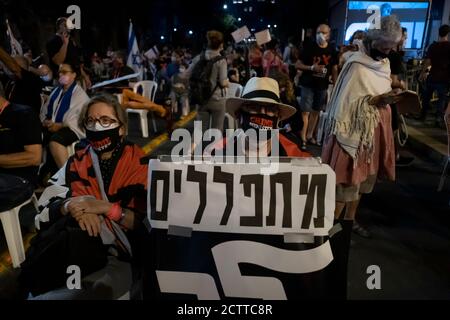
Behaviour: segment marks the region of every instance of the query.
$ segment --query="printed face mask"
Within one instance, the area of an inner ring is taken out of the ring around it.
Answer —
[[[97,122],[94,129],[90,130],[86,128],[86,137],[89,142],[94,150],[98,153],[109,152],[115,149],[120,142],[122,138],[119,133],[120,127],[118,124],[116,128],[104,128]]]
[[[264,114],[253,114],[246,112],[241,112],[241,125],[243,130],[246,131],[249,129],[253,129],[257,132],[258,139],[266,140],[270,139],[271,135],[271,130],[276,128],[278,124],[278,117],[269,116]]]

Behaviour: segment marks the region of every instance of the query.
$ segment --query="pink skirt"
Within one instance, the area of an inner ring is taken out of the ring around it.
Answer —
[[[395,149],[391,124],[391,110],[389,106],[385,108],[379,108],[380,120],[379,124],[375,130],[374,139],[374,151],[370,156],[366,149],[361,152],[357,160],[356,166],[354,166],[354,162],[351,156],[341,148],[334,135],[330,135],[326,140],[322,150],[322,162],[327,164],[336,172],[336,184],[353,185],[357,185],[364,181],[370,176],[375,175],[379,178],[385,178],[389,180],[395,180]]]

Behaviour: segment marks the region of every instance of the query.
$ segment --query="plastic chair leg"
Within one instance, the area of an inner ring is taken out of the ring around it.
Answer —
[[[441,176],[437,191],[440,192],[442,191],[444,184],[444,183],[446,179],[448,166],[450,159],[447,159],[445,164],[444,169]]]
[[[226,113],[225,114],[225,118],[227,121],[227,128],[229,129],[233,129],[233,131],[235,127],[234,126],[235,122],[233,117],[230,114]]]
[[[23,242],[22,234],[19,221],[19,211],[22,205],[9,211],[4,212],[0,213],[0,217],[3,227],[7,243],[8,248],[12,261],[14,268],[18,268],[25,259],[25,252]]]
[[[154,133],[157,133],[157,129],[156,122],[153,112],[151,113],[152,123]]]
[[[144,138],[148,138],[149,136],[148,127],[148,123],[147,114],[143,115],[140,115],[140,119],[142,134]]]

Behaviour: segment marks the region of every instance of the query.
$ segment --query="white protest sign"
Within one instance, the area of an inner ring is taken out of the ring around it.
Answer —
[[[326,236],[333,225],[335,201],[335,174],[328,165],[301,166],[288,163],[279,163],[279,171],[271,175],[261,175],[261,164],[235,164],[231,163],[221,164],[184,161],[182,165],[150,159],[148,179],[148,217],[153,229],[167,229],[171,226],[190,228],[194,231],[252,234],[283,235],[293,233],[309,233],[318,236]]]
[[[255,37],[258,45],[260,45],[260,46],[271,41],[271,37],[270,33],[268,29],[266,29],[259,32],[255,33]]]
[[[251,36],[251,34],[247,26],[244,26],[236,30],[231,34],[236,43],[238,43],[242,41]]]

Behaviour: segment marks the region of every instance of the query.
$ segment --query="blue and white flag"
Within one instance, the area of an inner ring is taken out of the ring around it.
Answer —
[[[144,71],[142,58],[139,50],[136,38],[131,20],[130,21],[128,39],[128,54],[127,65],[132,68],[135,72],[141,74],[137,77],[139,81],[143,80],[143,75]]]
[[[10,41],[11,53],[12,56],[18,55],[22,57],[23,53],[22,47],[18,40],[15,38],[13,33],[9,24],[9,22],[6,18],[7,31],[7,35]]]

